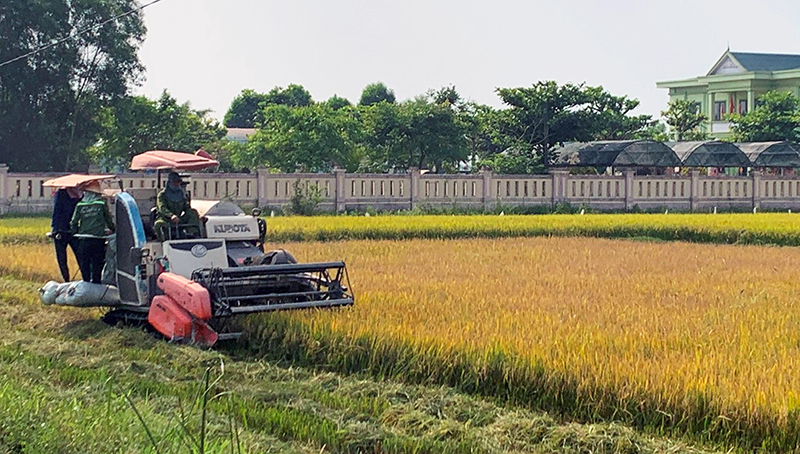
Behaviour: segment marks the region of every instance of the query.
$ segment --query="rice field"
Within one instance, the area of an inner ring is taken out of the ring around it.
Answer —
[[[690,232],[696,240],[749,242],[748,238],[769,243],[793,244],[800,236],[793,214],[731,215],[437,216],[270,218],[273,239],[297,230],[303,242],[275,242],[269,246],[286,248],[301,261],[346,260],[357,304],[349,310],[295,312],[263,315],[247,319],[250,352],[344,372],[362,372],[409,381],[453,386],[459,389],[585,421],[621,421],[656,432],[684,434],[696,440],[731,443],[748,450],[792,451],[800,441],[800,303],[800,249],[785,247],[644,242],[572,237],[585,231],[660,239],[658,232]],[[34,280],[57,274],[50,245],[0,240],[0,272]],[[347,240],[351,238],[413,237],[424,239]],[[553,237],[526,237],[541,227]]]
[[[534,215],[401,216],[395,215],[384,216],[284,217],[268,218],[268,239],[275,241],[319,241],[369,239],[449,239],[553,236],[619,238],[644,237],[671,241],[675,240],[705,243],[769,244],[793,246],[800,246],[800,215],[795,213],[721,214],[568,214]]]
[[[296,313],[251,320],[259,327],[249,341],[229,355],[223,346],[218,353],[159,342],[137,329],[110,329],[98,321],[101,310],[42,306],[36,302],[36,284],[58,275],[50,245],[37,244],[0,245],[0,310],[0,326],[5,333],[0,342],[0,415],[0,452],[116,452],[124,445],[127,452],[161,452],[194,451],[191,438],[199,432],[203,368],[212,363],[219,375],[208,411],[209,439],[205,452],[330,452],[467,453],[476,452],[659,453],[700,452],[685,441],[636,431],[610,420],[599,424],[577,424],[572,420],[511,406],[501,399],[493,403],[442,387],[435,378],[430,386],[398,385],[396,380],[370,380],[359,374],[332,374],[316,370],[324,361],[307,369],[292,361],[279,366],[260,360],[291,352],[258,353],[269,327],[289,318],[300,324],[314,323]],[[155,442],[147,437],[123,394],[132,400],[155,435]],[[291,249],[310,257],[304,243]],[[351,321],[355,311],[335,311]],[[341,359],[352,358],[347,352],[338,352]]]
[[[268,240],[275,242],[300,241],[330,241],[368,239],[376,240],[490,238],[552,236],[616,238],[645,237],[653,239],[729,244],[769,244],[791,246],[800,246],[800,213],[719,214],[685,214],[669,213],[665,214],[507,215],[473,215],[455,216],[433,215],[411,215],[284,217],[267,218],[268,228]],[[47,242],[45,234],[49,229],[49,218],[7,218],[0,218],[0,243]]]
[[[800,291],[800,251],[792,248],[727,246],[560,238],[328,242],[285,245],[303,262],[343,257],[351,273],[358,304],[351,310],[290,313],[253,319],[254,336],[274,340],[276,332],[284,331],[284,348],[299,342],[304,356],[346,368],[427,381],[432,377],[452,385],[586,419],[620,419],[640,426],[682,431],[706,438],[784,449],[797,445],[800,398]]]

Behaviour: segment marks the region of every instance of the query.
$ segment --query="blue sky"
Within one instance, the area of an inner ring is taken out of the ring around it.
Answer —
[[[705,74],[729,46],[733,51],[800,54],[800,2],[771,0],[640,0],[482,1],[428,0],[385,1],[350,0],[163,0],[143,10],[148,33],[139,55],[146,68],[146,81],[134,91],[155,99],[165,88],[181,102],[189,101],[195,109],[212,109],[212,116],[221,120],[233,97],[246,87],[261,92],[292,83],[304,85],[318,102],[336,94],[357,102],[364,85],[380,80],[394,90],[399,100],[412,98],[431,89],[454,84],[463,98],[500,108],[494,88],[528,86],[542,79],[602,86],[615,95],[627,95],[642,101],[637,112],[659,116],[669,100],[665,90],[655,88],[656,81],[680,79]]]

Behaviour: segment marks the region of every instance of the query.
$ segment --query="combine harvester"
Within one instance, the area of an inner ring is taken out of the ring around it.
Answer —
[[[104,285],[79,282],[60,284],[50,281],[40,291],[42,301],[47,304],[111,307],[103,319],[110,324],[147,324],[170,340],[210,347],[220,340],[236,338],[242,333],[224,332],[231,316],[279,310],[348,306],[354,303],[345,263],[341,261],[299,264],[284,250],[264,251],[266,223],[257,210],[248,216],[234,203],[227,201],[192,200],[192,204],[203,220],[203,234],[198,238],[188,238],[182,225],[170,228],[168,240],[158,242],[151,231],[156,211],[150,210],[156,197],[154,188],[129,190],[115,194],[116,246],[110,255],[115,255],[116,271],[111,275],[115,282]],[[131,168],[135,170],[154,169],[158,171],[159,183],[161,170],[192,171],[219,165],[212,159],[187,153],[152,151],[135,156]]]

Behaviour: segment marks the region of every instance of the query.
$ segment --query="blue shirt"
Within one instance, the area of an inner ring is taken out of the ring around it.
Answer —
[[[56,193],[54,198],[53,213],[51,225],[52,232],[70,232],[70,223],[75,208],[80,199],[76,198],[71,198],[65,189],[59,189]]]

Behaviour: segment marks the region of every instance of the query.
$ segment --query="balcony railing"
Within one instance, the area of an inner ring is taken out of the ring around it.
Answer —
[[[711,123],[711,133],[727,133],[731,131],[731,122],[727,121],[715,121]]]

